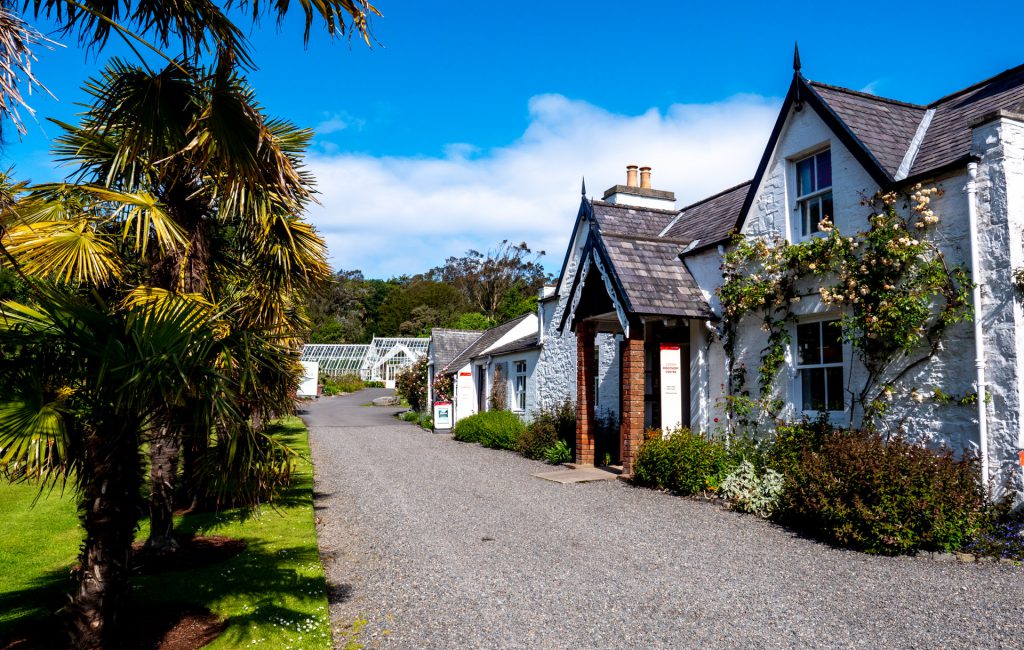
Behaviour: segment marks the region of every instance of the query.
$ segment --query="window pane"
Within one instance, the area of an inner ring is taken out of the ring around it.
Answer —
[[[818,225],[821,220],[820,200],[816,198],[808,201],[808,234],[818,232],[820,227]]]
[[[831,187],[832,183],[830,151],[826,151],[815,156],[817,164],[817,178],[816,189],[822,189]]]
[[[827,321],[822,324],[822,363],[840,363],[843,361],[842,338],[842,331],[838,321]]]
[[[827,386],[828,410],[833,411],[844,411],[844,396],[843,371],[842,367],[833,367],[825,369],[827,380]]]
[[[829,218],[834,224],[834,216],[832,194],[833,193],[829,192],[826,194],[822,195],[822,207],[821,211],[824,218]]]
[[[825,369],[817,368],[815,369],[807,369],[801,370],[802,389],[803,399],[803,410],[810,411],[817,411],[824,410],[825,404]]]
[[[813,168],[813,158],[808,158],[797,163],[797,195],[801,196],[811,192],[815,191]]]
[[[816,323],[798,324],[797,329],[798,365],[821,364],[820,349],[820,323]]]

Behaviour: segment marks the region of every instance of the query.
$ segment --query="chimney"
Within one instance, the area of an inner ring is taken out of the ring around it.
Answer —
[[[640,187],[643,189],[651,189],[651,167],[646,166],[640,168]]]
[[[627,165],[627,175],[626,186],[631,187],[638,187],[637,176],[638,165]]]
[[[609,203],[644,208],[650,208],[675,211],[675,197],[673,192],[653,189],[651,185],[651,166],[627,165],[627,176],[625,185],[615,185],[604,192],[603,200]]]

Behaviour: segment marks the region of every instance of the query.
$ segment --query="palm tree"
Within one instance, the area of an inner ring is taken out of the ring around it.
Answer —
[[[78,126],[61,124],[66,133],[58,140],[57,154],[77,167],[77,183],[38,187],[8,229],[9,250],[28,273],[95,285],[124,281],[111,232],[118,223],[141,260],[141,280],[146,286],[216,302],[230,299],[235,307],[228,313],[231,329],[246,332],[265,344],[278,345],[297,361],[300,331],[306,326],[294,298],[329,277],[322,240],[297,215],[311,198],[313,184],[301,164],[301,155],[311,134],[284,122],[266,118],[246,83],[226,66],[200,71],[180,62],[157,73],[115,60],[88,88],[95,101]],[[151,549],[173,549],[173,498],[180,444],[185,442],[186,480],[194,504],[199,500],[201,457],[210,442],[210,431],[200,413],[186,412],[204,408],[199,388],[196,399],[187,401],[151,439]],[[261,383],[246,393],[246,413],[264,422],[272,404],[279,413],[291,407],[280,400],[281,386],[294,386],[295,364],[279,367],[277,377],[265,371]]]
[[[218,417],[233,418],[233,389],[229,380],[206,363],[218,341],[212,310],[205,304],[178,297],[119,309],[93,291],[78,296],[46,289],[36,282],[33,306],[8,302],[0,306],[0,387],[0,463],[11,476],[48,481],[70,481],[79,497],[79,515],[85,534],[77,576],[77,588],[68,611],[73,645],[80,648],[111,647],[116,635],[118,615],[127,594],[131,546],[142,511],[140,497],[143,469],[140,453],[146,431],[164,424],[159,420],[184,398],[188,382],[198,379],[217,389],[211,397]]]

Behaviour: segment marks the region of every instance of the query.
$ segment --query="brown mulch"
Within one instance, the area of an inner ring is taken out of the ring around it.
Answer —
[[[125,640],[117,647],[124,650],[195,650],[209,644],[224,631],[226,624],[206,608],[190,604],[181,604],[142,609],[129,608],[123,619],[123,635]],[[239,555],[246,547],[246,541],[220,536],[179,537],[179,547],[175,553],[162,555],[145,552],[141,543],[133,545],[132,575],[149,575],[193,569],[225,561]],[[52,620],[44,623],[40,628],[28,631],[17,638],[0,641],[0,650],[59,650],[68,646],[60,623]]]
[[[246,549],[246,541],[222,536],[198,536],[187,538],[178,538],[179,546],[175,553],[163,554],[151,553],[145,550],[142,541],[133,545],[132,570],[133,575],[153,575],[167,572],[188,570],[226,561],[238,555]]]

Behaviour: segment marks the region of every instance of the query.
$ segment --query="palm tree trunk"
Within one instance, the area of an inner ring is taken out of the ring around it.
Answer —
[[[89,483],[83,487],[79,514],[86,536],[80,555],[80,567],[77,572],[78,585],[68,610],[70,634],[73,647],[88,650],[113,647],[116,640],[119,615],[123,608],[129,589],[131,547],[141,514],[140,490],[142,481],[142,470],[138,452],[138,433],[127,423],[120,431],[90,432],[85,438],[85,456],[82,476],[89,477]]]
[[[150,532],[146,544],[146,549],[160,554],[173,552],[179,547],[173,533],[174,494],[177,475],[180,443],[175,431],[171,427],[161,426],[150,440],[149,454],[150,458],[150,497],[149,501],[150,519]]]

